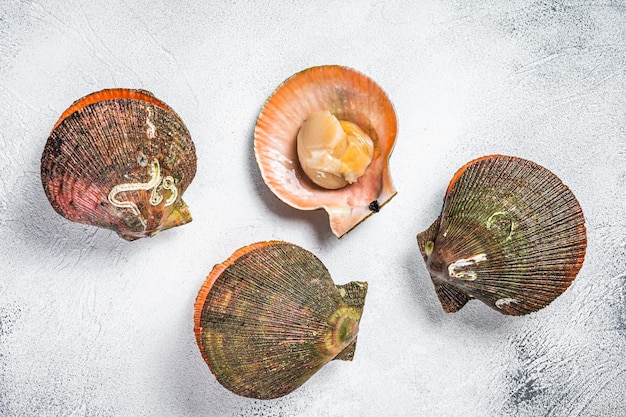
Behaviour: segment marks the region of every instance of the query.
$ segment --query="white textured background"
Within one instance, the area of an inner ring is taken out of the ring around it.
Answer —
[[[622,0],[516,1],[289,1],[267,6],[255,1],[110,0],[106,1],[0,0],[0,416],[626,416],[626,3]],[[453,173],[468,160],[490,153],[517,155],[538,162],[556,173],[576,194],[586,215],[589,243],[585,264],[571,288],[543,311],[522,317],[506,317],[474,300],[454,315],[443,314],[417,248],[415,234],[429,226],[441,209],[444,191]],[[358,279],[370,282],[355,361],[330,363],[296,392],[275,401],[256,401],[235,396],[217,384],[198,352],[192,331],[193,301],[208,271],[242,245],[271,238],[297,243],[319,256],[338,283]],[[198,174],[185,195],[195,220],[190,224],[129,244],[114,233],[66,221],[51,209],[38,177],[40,156],[53,123],[74,100],[96,90],[112,87],[146,88],[173,107],[187,124],[198,149]],[[262,181],[252,153],[252,130],[263,102],[284,79],[308,66],[340,63],[366,73],[384,88],[396,107],[400,132],[390,165],[399,194],[378,213],[339,241],[331,234],[325,212],[299,212],[278,201]]]

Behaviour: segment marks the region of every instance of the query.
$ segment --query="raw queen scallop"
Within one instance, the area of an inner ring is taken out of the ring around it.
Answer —
[[[389,158],[395,143],[397,128],[396,116],[391,102],[380,86],[366,76],[352,69],[335,65],[309,68],[292,76],[279,86],[266,102],[259,115],[254,132],[254,147],[257,161],[264,180],[276,196],[293,207],[304,210],[323,208],[328,212],[332,232],[340,238],[389,201],[396,193],[389,169]]]
[[[196,174],[196,156],[194,144],[182,120],[171,108],[147,91],[123,89],[110,89],[93,93],[73,103],[56,122],[45,146],[41,162],[41,177],[45,192],[53,208],[64,217],[70,220],[113,230],[125,239],[130,240],[156,235],[160,231],[190,222],[191,216],[188,207],[180,198]]]
[[[367,283],[354,281],[343,285],[335,285],[321,261],[308,251],[290,243],[271,241],[252,244],[238,250],[224,262],[214,267],[199,291],[194,310],[194,331],[201,354],[218,381],[225,387],[237,395],[260,399],[271,399],[287,395],[305,382],[323,366],[333,359],[352,360],[355,350],[357,335],[367,289]]]
[[[512,156],[492,155],[469,162],[455,174],[446,191],[442,213],[429,228],[417,236],[419,247],[443,308],[447,312],[457,312],[471,299],[478,299],[503,314],[521,315],[536,311],[548,305],[568,288],[582,267],[586,249],[586,230],[582,209],[570,189],[553,173],[534,162]]]

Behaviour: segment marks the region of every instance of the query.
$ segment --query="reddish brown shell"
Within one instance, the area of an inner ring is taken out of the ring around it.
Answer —
[[[389,158],[394,146],[397,132],[396,116],[391,102],[382,89],[372,79],[352,69],[335,65],[329,65],[310,68],[294,75],[281,84],[266,102],[258,118],[254,135],[254,144],[257,161],[266,185],[284,202],[298,209],[307,210],[324,208],[328,213],[332,230],[339,238],[378,210],[396,194],[389,170]],[[373,159],[363,176],[355,183],[336,190],[323,189],[312,182],[303,171],[297,157],[297,134],[303,122],[313,113],[327,109],[337,118],[355,123],[373,139],[375,146]]]
[[[109,89],[93,93],[75,102],[61,116],[54,126],[44,149],[41,162],[41,176],[44,189],[53,208],[67,219],[114,230],[123,238],[130,240],[154,235],[160,231],[192,221],[189,211],[181,197],[195,175],[196,169],[195,147],[188,131],[181,119],[171,108],[147,91],[124,89]]]
[[[582,209],[572,192],[555,174],[535,163],[521,158],[499,155],[491,155],[469,162],[455,174],[447,190],[441,215],[428,229],[417,236],[420,249],[445,312],[457,312],[469,299],[476,298],[503,314],[520,315],[536,311],[546,306],[566,290],[577,275],[583,263],[586,249],[586,233]]]
[[[333,359],[352,360],[367,287],[365,282],[353,282],[338,286],[334,284],[326,268],[313,254],[293,244],[277,241],[256,243],[237,250],[228,260],[214,267],[202,286],[196,300],[194,312],[194,331],[201,354],[220,383],[235,394],[260,399],[269,399],[284,396],[299,387],[325,364]]]

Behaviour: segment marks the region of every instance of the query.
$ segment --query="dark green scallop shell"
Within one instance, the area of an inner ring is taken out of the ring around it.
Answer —
[[[260,399],[270,399],[284,396],[299,387],[328,362],[334,359],[352,360],[367,287],[365,282],[353,282],[343,285],[335,285],[323,263],[311,253],[293,244],[275,241],[256,243],[238,250],[226,261],[213,269],[199,293],[195,309],[195,334],[202,355],[219,382],[228,389],[238,395]]]
[[[586,233],[582,209],[570,189],[553,173],[534,162],[511,156],[494,155],[477,159],[464,166],[454,177],[445,196],[442,213],[429,228],[417,236],[418,244],[444,310],[448,312],[457,312],[468,300],[475,298],[504,314],[521,315],[536,311],[548,305],[568,288],[582,267],[586,248]]]

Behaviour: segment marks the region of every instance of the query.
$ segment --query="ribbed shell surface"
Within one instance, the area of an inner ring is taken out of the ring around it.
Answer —
[[[352,69],[335,65],[329,65],[309,68],[294,75],[281,84],[266,102],[258,118],[254,135],[254,145],[257,161],[266,185],[284,202],[296,208],[306,210],[323,208],[328,212],[332,230],[339,238],[352,229],[391,199],[397,193],[391,178],[388,159],[394,147],[397,131],[396,115],[392,103],[378,84],[368,77]],[[314,112],[328,110],[338,119],[355,123],[374,140],[374,155],[372,161],[362,177],[355,183],[336,190],[324,189],[314,184],[306,175],[299,164],[296,145],[298,132],[304,121]]]
[[[313,254],[295,245],[283,242],[262,242],[239,250],[226,262],[215,267],[198,295],[195,311],[195,329],[197,341],[203,357],[220,383],[237,395],[262,399],[276,398],[288,394],[302,384],[325,364],[340,354],[339,359],[352,360],[354,340],[349,340],[344,344],[332,342],[337,318],[346,312],[358,322],[360,318],[367,285],[355,282],[339,287],[335,286],[326,268]]]
[[[44,149],[41,164],[41,176],[45,192],[54,209],[63,216],[74,221],[112,229],[128,240],[152,235],[160,230],[190,221],[191,217],[180,197],[194,178],[196,170],[195,146],[182,120],[168,107],[145,92],[121,89],[98,92],[77,101],[61,118],[51,133]],[[163,199],[158,205],[149,202],[155,195]],[[157,182],[168,177],[173,183]],[[151,180],[156,184],[149,189]],[[166,201],[174,196],[176,201]],[[120,207],[111,202],[119,202]],[[159,178],[155,178],[158,169]]]
[[[538,310],[546,306],[567,289],[582,267],[586,248],[586,233],[582,209],[572,192],[555,174],[533,162],[520,158],[498,155],[478,159],[469,163],[456,173],[448,188],[441,215],[430,228],[418,235],[418,242],[444,309],[449,312],[458,311],[470,298],[476,298],[502,313],[520,315]]]

